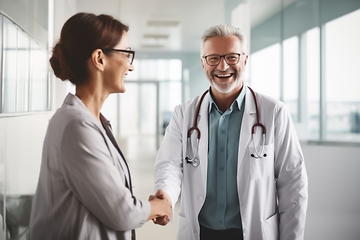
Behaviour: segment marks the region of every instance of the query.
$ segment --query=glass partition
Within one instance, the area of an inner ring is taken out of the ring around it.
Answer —
[[[46,111],[49,107],[49,85],[48,54],[46,47],[42,46],[13,22],[6,17],[0,14],[3,20],[2,37],[3,46],[2,53],[2,74],[1,78],[2,90],[1,95],[2,105],[0,113],[14,113],[34,111]]]
[[[47,110],[49,105],[49,90],[48,63],[48,51],[44,48],[39,45],[35,40],[31,40],[30,66],[30,88],[29,86],[30,95],[29,93],[30,99],[30,111],[38,111]]]
[[[360,95],[358,91],[360,87],[360,73],[357,59],[360,54],[360,36],[357,30],[360,19],[360,2],[348,0],[340,1],[313,0],[291,1],[285,0],[275,0],[270,2],[256,1],[251,2],[251,8],[258,10],[266,5],[272,8],[273,13],[263,17],[262,21],[252,25],[250,44],[251,48],[250,57],[250,84],[256,90],[283,101],[289,109],[296,126],[307,131],[301,131],[301,139],[313,141],[328,142],[353,142],[360,143]]]
[[[4,17],[3,22],[3,58],[2,60],[3,64],[2,89],[3,93],[2,98],[3,107],[2,112],[16,112],[17,110],[17,77],[17,39],[18,33],[17,28],[14,24]]]
[[[34,111],[47,111],[49,107],[48,53],[45,44],[41,44],[33,37],[38,34],[31,35],[16,22],[3,12],[4,3],[0,2],[0,70],[1,74],[0,85],[0,198],[0,240],[16,239],[24,240],[29,238],[28,233],[32,200],[36,185],[38,166],[41,156],[41,146],[43,139],[39,141],[39,137],[45,129],[48,122],[48,113],[34,114]],[[24,25],[29,28],[36,25],[37,32],[41,32],[41,37],[44,30],[34,21]],[[16,1],[7,1],[13,3],[13,8],[18,2]],[[21,9],[16,13],[20,15]]]

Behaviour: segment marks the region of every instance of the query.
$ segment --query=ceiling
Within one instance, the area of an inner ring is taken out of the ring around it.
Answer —
[[[186,52],[195,52],[199,51],[199,44],[201,36],[204,30],[213,25],[226,22],[225,9],[226,1],[235,1],[233,0],[101,0],[76,0],[77,6],[77,11],[92,12],[96,14],[104,13],[112,15],[131,27],[128,33],[132,48],[138,51],[177,52],[181,51]],[[242,0],[250,4],[250,23],[252,27],[260,23],[281,10],[281,6],[285,7],[298,0]],[[234,0],[236,1],[241,2],[241,0]]]

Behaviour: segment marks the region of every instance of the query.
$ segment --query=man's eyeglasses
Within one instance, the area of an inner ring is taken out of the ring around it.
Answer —
[[[230,54],[222,55],[212,54],[205,56],[201,57],[205,59],[207,64],[210,66],[217,66],[220,62],[222,57],[223,58],[224,58],[226,63],[229,65],[234,65],[238,63],[241,55],[240,53],[228,53]]]
[[[128,54],[129,63],[132,64],[135,56],[135,51],[131,50],[116,49],[110,48],[106,48],[108,49],[102,49],[103,52],[115,51],[119,52],[123,52]]]

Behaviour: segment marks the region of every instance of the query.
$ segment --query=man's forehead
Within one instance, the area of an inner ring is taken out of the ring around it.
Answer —
[[[208,38],[204,43],[204,51],[214,48],[221,49],[232,49],[241,50],[241,48],[242,48],[240,39],[239,39],[235,36],[216,36],[214,37]]]

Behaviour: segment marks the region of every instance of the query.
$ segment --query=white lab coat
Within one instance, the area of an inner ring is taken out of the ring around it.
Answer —
[[[237,185],[244,240],[299,240],[304,238],[305,221],[308,202],[308,180],[302,152],[290,115],[285,105],[281,102],[259,93],[256,93],[259,108],[260,122],[266,126],[266,141],[264,151],[268,157],[257,159],[249,155],[255,153],[251,135],[251,128],[256,122],[256,109],[254,100],[250,91],[246,86],[245,105],[239,143]],[[191,100],[176,107],[173,114],[157,156],[155,167],[155,190],[163,189],[171,198],[174,207],[182,187],[177,236],[177,240],[200,240],[198,216],[206,197],[208,148],[208,111],[209,99],[207,94],[204,99],[198,117],[198,126],[201,132],[198,155],[201,164],[196,168],[184,160],[188,153],[186,148],[187,134],[188,129],[193,125],[194,117],[200,97],[196,97]],[[262,143],[260,128],[256,128],[255,144],[259,153],[261,149]],[[196,134],[192,134],[193,151],[196,147]]]

